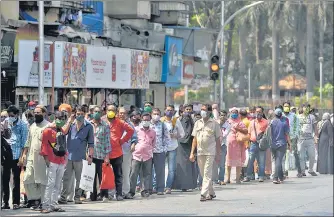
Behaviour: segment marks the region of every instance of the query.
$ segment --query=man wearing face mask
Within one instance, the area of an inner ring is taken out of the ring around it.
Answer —
[[[150,193],[156,193],[156,191],[158,195],[163,195],[165,188],[165,161],[167,149],[169,144],[171,140],[169,132],[167,126],[160,120],[161,116],[161,112],[158,108],[154,108],[152,112],[152,117],[151,124],[150,128],[156,132],[156,144],[154,150],[153,149],[152,174],[153,178],[150,183]]]
[[[153,104],[152,102],[148,102],[148,101],[144,103],[144,112],[152,113],[152,109],[154,105]]]
[[[4,195],[3,200],[3,204],[2,209],[10,209],[8,201],[9,201],[10,192],[9,191],[9,183],[11,175],[12,173],[13,177],[14,185],[12,192],[13,205],[13,209],[18,209],[20,204],[20,173],[21,171],[20,166],[18,166],[19,161],[22,151],[27,140],[28,128],[27,124],[18,118],[19,114],[19,110],[12,104],[7,110],[8,115],[8,119],[3,122],[7,125],[11,132],[11,136],[8,142],[11,147],[13,158],[9,163],[4,165],[3,172],[3,193]]]
[[[94,133],[93,126],[89,122],[85,120],[84,116],[85,114],[84,110],[80,105],[76,109],[76,113],[71,115],[67,122],[63,128],[65,134],[67,134],[68,160],[65,170],[63,181],[63,187],[60,198],[58,202],[61,204],[67,204],[67,198],[70,193],[69,189],[71,188],[71,180],[74,173],[75,177],[76,183],[75,189],[75,193],[74,202],[77,204],[83,204],[80,200],[80,196],[82,195],[82,191],[79,187],[83,165],[83,160],[87,160],[90,165],[93,159],[94,145]],[[86,153],[88,148],[88,154]]]
[[[48,169],[47,172],[47,183],[44,198],[42,202],[42,209],[41,213],[60,212],[64,212],[64,210],[57,206],[57,202],[60,192],[61,188],[61,184],[64,172],[68,154],[67,152],[66,137],[63,133],[62,127],[66,124],[66,117],[64,113],[57,111],[55,114],[55,122],[54,120],[55,127],[49,127],[44,130],[42,136],[42,145],[40,155],[44,157],[45,162]]]
[[[130,120],[132,124],[136,127],[140,125],[141,120],[141,116],[140,112],[137,111],[133,111],[130,115]]]
[[[142,121],[140,125],[136,127],[136,130],[138,138],[138,143],[132,148],[133,154],[133,158],[131,162],[130,183],[130,189],[129,193],[124,196],[128,199],[133,199],[136,189],[138,176],[141,172],[141,180],[143,184],[143,189],[141,193],[141,197],[149,197],[150,195],[149,191],[150,185],[152,178],[152,166],[153,150],[156,144],[156,134],[154,130],[150,128],[151,122],[151,115],[145,111],[142,115]]]
[[[117,108],[113,105],[109,105],[107,108],[107,113],[106,118],[107,116],[110,132],[110,141],[112,148],[112,150],[109,155],[110,163],[112,165],[115,176],[116,194],[116,198],[119,202],[123,200],[123,192],[122,188],[123,184],[123,172],[122,168],[123,158],[123,154],[122,145],[130,140],[134,132],[134,130],[129,124],[122,120],[116,117]]]
[[[24,174],[24,180],[23,180],[28,199],[28,203],[35,204],[30,208],[33,210],[40,211],[47,183],[47,167],[44,158],[40,154],[41,149],[42,145],[42,134],[44,129],[48,126],[49,122],[44,119],[46,113],[46,109],[40,105],[34,109],[35,123],[30,126],[28,137],[26,142],[24,146],[24,150],[22,156],[20,160],[20,165],[24,165],[25,161],[27,161],[26,166],[26,170]]]
[[[303,114],[299,115],[300,128],[300,132],[297,145],[298,149],[300,162],[301,170],[303,176],[306,176],[305,172],[306,158],[306,153],[308,154],[309,160],[309,166],[308,173],[313,176],[317,176],[313,169],[315,161],[315,145],[317,144],[318,140],[319,137],[315,118],[314,116],[310,114],[310,105],[303,105],[302,110],[303,110]],[[315,136],[312,135],[315,134]]]
[[[123,182],[122,189],[123,193],[122,194],[124,198],[127,195],[124,193],[128,193],[130,190],[130,171],[131,167],[132,153],[135,149],[135,146],[137,142],[137,134],[134,126],[131,121],[127,118],[127,111],[124,107],[120,107],[122,108],[119,108],[118,115],[119,119],[127,123],[131,126],[134,131],[134,132],[130,140],[125,142],[126,143],[122,144],[123,158],[122,168],[123,176]],[[124,132],[125,136],[126,132]]]
[[[293,154],[295,158],[295,165],[297,169],[298,172],[297,177],[301,178],[302,176],[301,170],[299,157],[298,153],[297,144],[300,128],[299,117],[298,119],[297,115],[290,111],[290,104],[289,102],[285,102],[283,105],[283,112],[284,110],[283,116],[287,117],[289,120],[290,129],[289,133],[291,142],[291,147]],[[285,176],[288,176],[288,169],[290,168],[285,168]],[[286,161],[290,160],[289,159],[289,153],[290,155],[289,151],[286,155]]]
[[[273,171],[273,183],[275,184],[279,184],[283,182],[284,178],[282,162],[287,149],[287,146],[291,147],[290,145],[291,143],[289,135],[289,126],[287,121],[282,118],[282,114],[283,112],[280,105],[275,108],[275,117],[271,122],[270,124],[271,128],[271,136],[272,140],[271,147],[272,157],[272,161],[275,165]]]
[[[178,148],[178,139],[183,138],[185,134],[181,123],[179,119],[180,118],[172,117],[175,113],[175,109],[173,105],[168,105],[165,112],[165,116],[161,119],[166,125],[169,131],[171,139],[169,145],[167,146],[167,150],[166,157],[168,161],[168,172],[166,184],[166,194],[171,194],[171,191],[172,185],[174,181],[176,169],[176,159],[177,153],[176,149]]]
[[[188,160],[191,151],[191,147],[193,139],[192,133],[194,126],[194,121],[191,115],[193,112],[193,108],[191,104],[184,104],[184,110],[183,114],[179,119],[181,123],[182,127],[184,131],[184,137],[179,139],[179,145],[177,149],[176,160],[176,171],[172,189],[176,189],[186,191],[190,189],[195,189],[197,186],[197,179],[198,175],[196,163]]]
[[[27,109],[24,113],[23,111],[22,117],[23,118],[21,118],[24,123],[28,124],[28,121],[25,114],[26,114],[26,112],[30,111],[34,111],[35,107],[38,105],[38,101],[30,101],[27,105]]]
[[[193,162],[195,161],[195,151],[197,148],[197,158],[198,164],[203,181],[200,201],[211,200],[216,197],[215,193],[213,189],[212,176],[213,168],[213,164],[215,160],[219,164],[220,158],[221,143],[220,139],[222,135],[219,124],[214,120],[210,116],[212,112],[212,105],[202,105],[201,112],[202,119],[196,122],[192,133],[193,139],[192,147],[190,155],[189,160]]]
[[[100,192],[100,198],[97,198],[97,178],[99,178],[99,184],[101,184],[102,176],[102,163],[109,164],[109,155],[111,151],[110,136],[110,130],[108,125],[105,121],[101,120],[102,113],[100,107],[95,106],[91,116],[92,120],[91,122],[93,126],[94,130],[94,147],[93,162],[95,165],[95,174],[94,178],[93,191],[90,196],[91,201],[102,200],[107,203],[108,199],[108,192],[103,189]]]
[[[265,132],[268,126],[268,122],[267,120],[263,118],[263,113],[264,111],[262,107],[258,106],[256,109],[256,114],[257,118],[256,119],[251,121],[248,128],[248,135],[249,133],[251,143],[249,149],[249,159],[247,169],[247,175],[244,179],[243,181],[245,182],[249,182],[254,171],[254,162],[256,158],[259,167],[259,171],[258,174],[259,178],[259,182],[263,182],[265,177],[265,173],[266,151],[268,150],[262,150],[259,148],[259,144],[258,142],[261,138]]]

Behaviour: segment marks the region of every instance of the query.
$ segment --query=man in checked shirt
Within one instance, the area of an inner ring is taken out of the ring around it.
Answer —
[[[96,106],[93,110],[93,112],[91,116],[92,120],[91,122],[93,126],[94,130],[94,147],[93,162],[95,165],[94,187],[91,195],[89,196],[92,201],[103,199],[103,203],[108,201],[108,190],[101,190],[100,196],[101,197],[97,198],[97,175],[99,180],[99,184],[101,184],[102,176],[102,164],[104,163],[109,164],[109,154],[111,151],[110,136],[110,132],[109,125],[105,121],[101,120],[102,112],[100,107]]]

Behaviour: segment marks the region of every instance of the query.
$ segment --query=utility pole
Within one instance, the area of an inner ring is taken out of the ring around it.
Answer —
[[[323,57],[319,57],[320,71],[320,92],[319,90],[320,94],[320,108],[322,108],[323,96],[322,97],[323,89]]]
[[[39,1],[39,55],[39,89],[38,87],[39,93],[39,104],[44,105],[44,1]]]
[[[220,79],[221,83],[220,84],[220,108],[222,111],[223,107],[223,96],[224,92],[223,87],[223,79],[224,73],[223,69],[224,59],[224,28],[225,28],[227,24],[229,24],[232,19],[242,12],[254,6],[264,3],[264,1],[258,1],[248,5],[247,5],[237,11],[229,17],[225,22],[224,18],[223,20],[221,28],[216,41],[215,48],[215,53],[218,53],[218,44],[220,39],[221,45],[220,56],[221,60],[220,73]],[[222,6],[222,11],[224,7],[224,3]],[[223,18],[223,14],[225,13],[222,13],[222,18]]]
[[[184,98],[185,96],[184,100],[184,104],[188,104],[188,90],[189,92],[188,88],[188,84],[185,84],[184,87]],[[186,27],[189,27],[189,13],[187,16],[186,23]],[[182,65],[182,70],[184,70],[183,63]],[[183,74],[182,75],[183,77]]]
[[[221,33],[220,52],[220,89],[219,99],[220,110],[221,110],[225,109],[224,100],[224,63],[224,31],[222,35]],[[224,1],[222,1],[221,4],[221,27],[223,30],[225,21],[224,20]]]

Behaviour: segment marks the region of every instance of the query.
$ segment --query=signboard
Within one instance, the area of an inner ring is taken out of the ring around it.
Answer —
[[[1,41],[1,68],[8,68],[12,65],[14,57],[14,45],[16,34],[15,32],[4,32]]]
[[[18,62],[19,54],[19,41],[24,40],[38,40],[39,36],[38,25],[30,24],[28,24],[18,28],[17,31],[15,40],[14,51],[14,62]]]
[[[183,70],[181,82],[183,84],[190,85],[192,81],[194,78],[194,61],[192,57],[183,56]]]
[[[131,50],[131,89],[148,89],[149,87],[149,51]]]
[[[34,87],[39,87],[39,61],[38,41],[28,40],[20,40],[19,43],[18,67],[18,71],[17,86]],[[44,48],[44,87],[52,87],[52,62],[51,58],[50,49],[52,42],[46,42]],[[60,76],[55,76],[55,87],[61,87],[61,81]]]
[[[182,47],[183,39],[170,36],[166,36],[165,41],[165,50],[166,52],[163,57],[163,65],[162,82],[166,82],[166,86],[169,87],[176,87],[180,86],[181,82],[182,68]]]
[[[162,57],[160,56],[150,56],[149,63],[149,81],[152,82],[161,82],[162,66]]]
[[[87,75],[86,87],[103,88],[111,88],[120,89],[129,88],[130,80],[130,66],[131,62],[130,60],[131,56],[131,52],[129,49],[115,48],[100,47],[88,46],[87,53],[87,71],[89,72]]]
[[[83,44],[78,44],[59,41],[55,43],[54,59],[55,87],[60,88],[99,88],[122,89],[144,89],[149,87],[149,52],[145,51],[133,50],[121,48],[109,47],[100,47]],[[37,41],[20,41],[19,64],[17,86],[38,87],[38,52]],[[52,64],[50,58],[50,45],[45,45],[45,70],[44,87],[51,87]]]

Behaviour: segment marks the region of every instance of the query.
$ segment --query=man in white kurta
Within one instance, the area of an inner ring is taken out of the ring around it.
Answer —
[[[32,207],[32,209],[40,209],[41,201],[44,194],[47,182],[47,169],[46,164],[44,158],[40,154],[42,142],[42,133],[49,123],[49,122],[44,119],[45,115],[46,109],[42,108],[35,108],[34,112],[35,116],[35,122],[31,125],[28,136],[27,141],[24,147],[25,149],[22,157],[23,162],[27,158],[26,170],[24,176],[24,184],[26,191],[28,199],[29,200],[35,201],[35,206]]]

